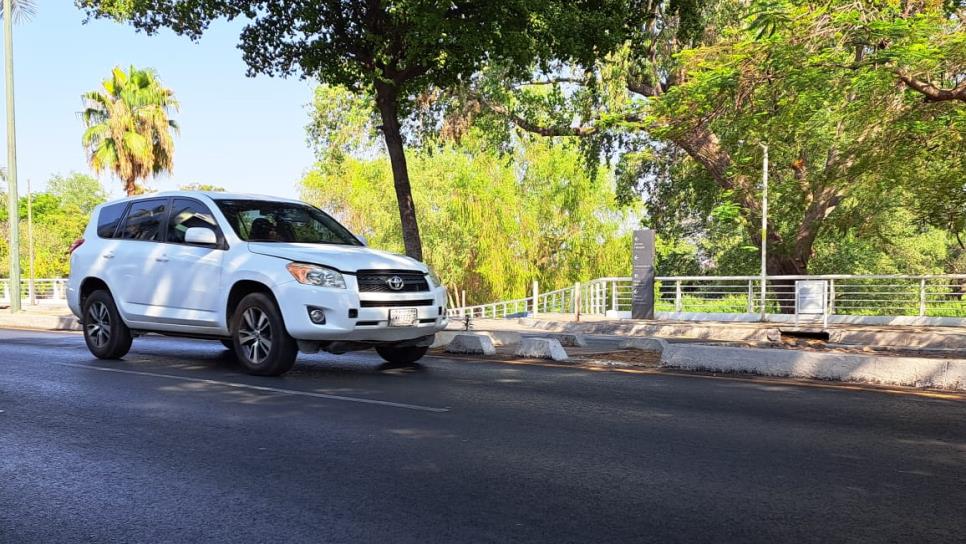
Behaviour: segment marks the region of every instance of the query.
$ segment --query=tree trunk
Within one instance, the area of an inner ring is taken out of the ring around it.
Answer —
[[[398,115],[397,90],[386,83],[376,83],[376,101],[381,116],[383,133],[392,168],[394,185],[400,217],[406,255],[422,262],[422,249],[415,207],[412,195]]]
[[[135,196],[140,194],[140,191],[137,185],[136,179],[132,178],[128,179],[123,179],[124,189],[127,196]]]
[[[798,256],[779,254],[769,254],[766,265],[767,275],[807,275],[808,256]],[[771,280],[769,289],[771,293],[768,298],[777,298],[779,312],[783,314],[793,314],[795,307],[795,280]]]

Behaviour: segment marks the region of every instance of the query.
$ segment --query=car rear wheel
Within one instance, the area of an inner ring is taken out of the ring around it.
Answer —
[[[263,293],[252,293],[243,298],[232,315],[232,348],[239,362],[247,372],[254,375],[271,376],[281,375],[291,369],[298,353],[297,342],[288,335],[280,313],[273,300]]]
[[[427,352],[429,348],[426,346],[421,347],[413,346],[404,347],[392,346],[380,346],[376,348],[377,353],[386,361],[391,364],[400,366],[413,364],[422,358]]]
[[[121,318],[111,294],[105,290],[98,290],[87,297],[84,303],[82,315],[82,323],[85,341],[90,352],[95,356],[101,359],[119,359],[128,353],[132,344],[133,338],[128,328]]]

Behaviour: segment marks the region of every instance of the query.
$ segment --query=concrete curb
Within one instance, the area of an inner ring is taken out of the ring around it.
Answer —
[[[782,330],[795,329],[789,323],[702,322],[675,322],[615,320],[578,322],[537,318],[521,318],[510,320],[478,319],[473,322],[481,329],[510,331],[608,335],[634,337],[658,337],[702,341],[747,342],[773,343],[780,341]],[[878,329],[868,326],[854,328],[835,326],[828,329],[830,343],[851,346],[873,346],[883,348],[908,349],[937,351],[946,350],[966,351],[966,328],[939,327],[923,330],[908,327],[902,330],[888,327]]]
[[[824,353],[784,349],[740,348],[687,344],[671,344],[662,352],[661,365],[665,367],[695,370],[726,372],[743,372],[769,376],[810,378],[916,387],[926,387],[962,391],[966,391],[966,360],[953,359],[904,357],[887,357],[870,355]]]
[[[585,347],[587,344],[583,334],[564,333],[561,334],[553,334],[547,335],[547,337],[558,341],[563,347]]]
[[[595,322],[569,322],[545,320],[530,318],[523,318],[516,321],[518,325],[532,329],[556,333],[572,333],[630,336],[644,336],[673,337],[700,340],[729,341],[745,341],[764,342],[777,340],[781,336],[778,327],[763,327],[752,324],[728,323],[726,327],[719,324],[681,323]]]
[[[5,313],[0,313],[0,328],[12,328],[46,330],[57,330],[78,331],[82,330],[77,318],[71,314],[62,315],[39,314],[26,312],[15,314]]]

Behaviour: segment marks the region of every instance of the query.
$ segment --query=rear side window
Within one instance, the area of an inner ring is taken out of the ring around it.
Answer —
[[[186,231],[190,228],[197,227],[210,228],[218,234],[219,230],[216,222],[210,210],[200,202],[188,199],[174,199],[171,215],[169,219],[167,241],[174,243],[184,243]]]
[[[162,236],[162,225],[166,209],[166,200],[157,199],[136,202],[132,204],[123,226],[119,237],[124,239],[161,242]]]
[[[103,207],[99,212],[98,219],[97,233],[98,237],[108,239],[113,238],[119,222],[128,203],[123,203],[114,204]]]

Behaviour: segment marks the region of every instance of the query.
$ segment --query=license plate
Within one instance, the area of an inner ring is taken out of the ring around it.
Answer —
[[[392,327],[401,327],[412,326],[417,323],[417,308],[398,308],[389,310],[389,325]]]

